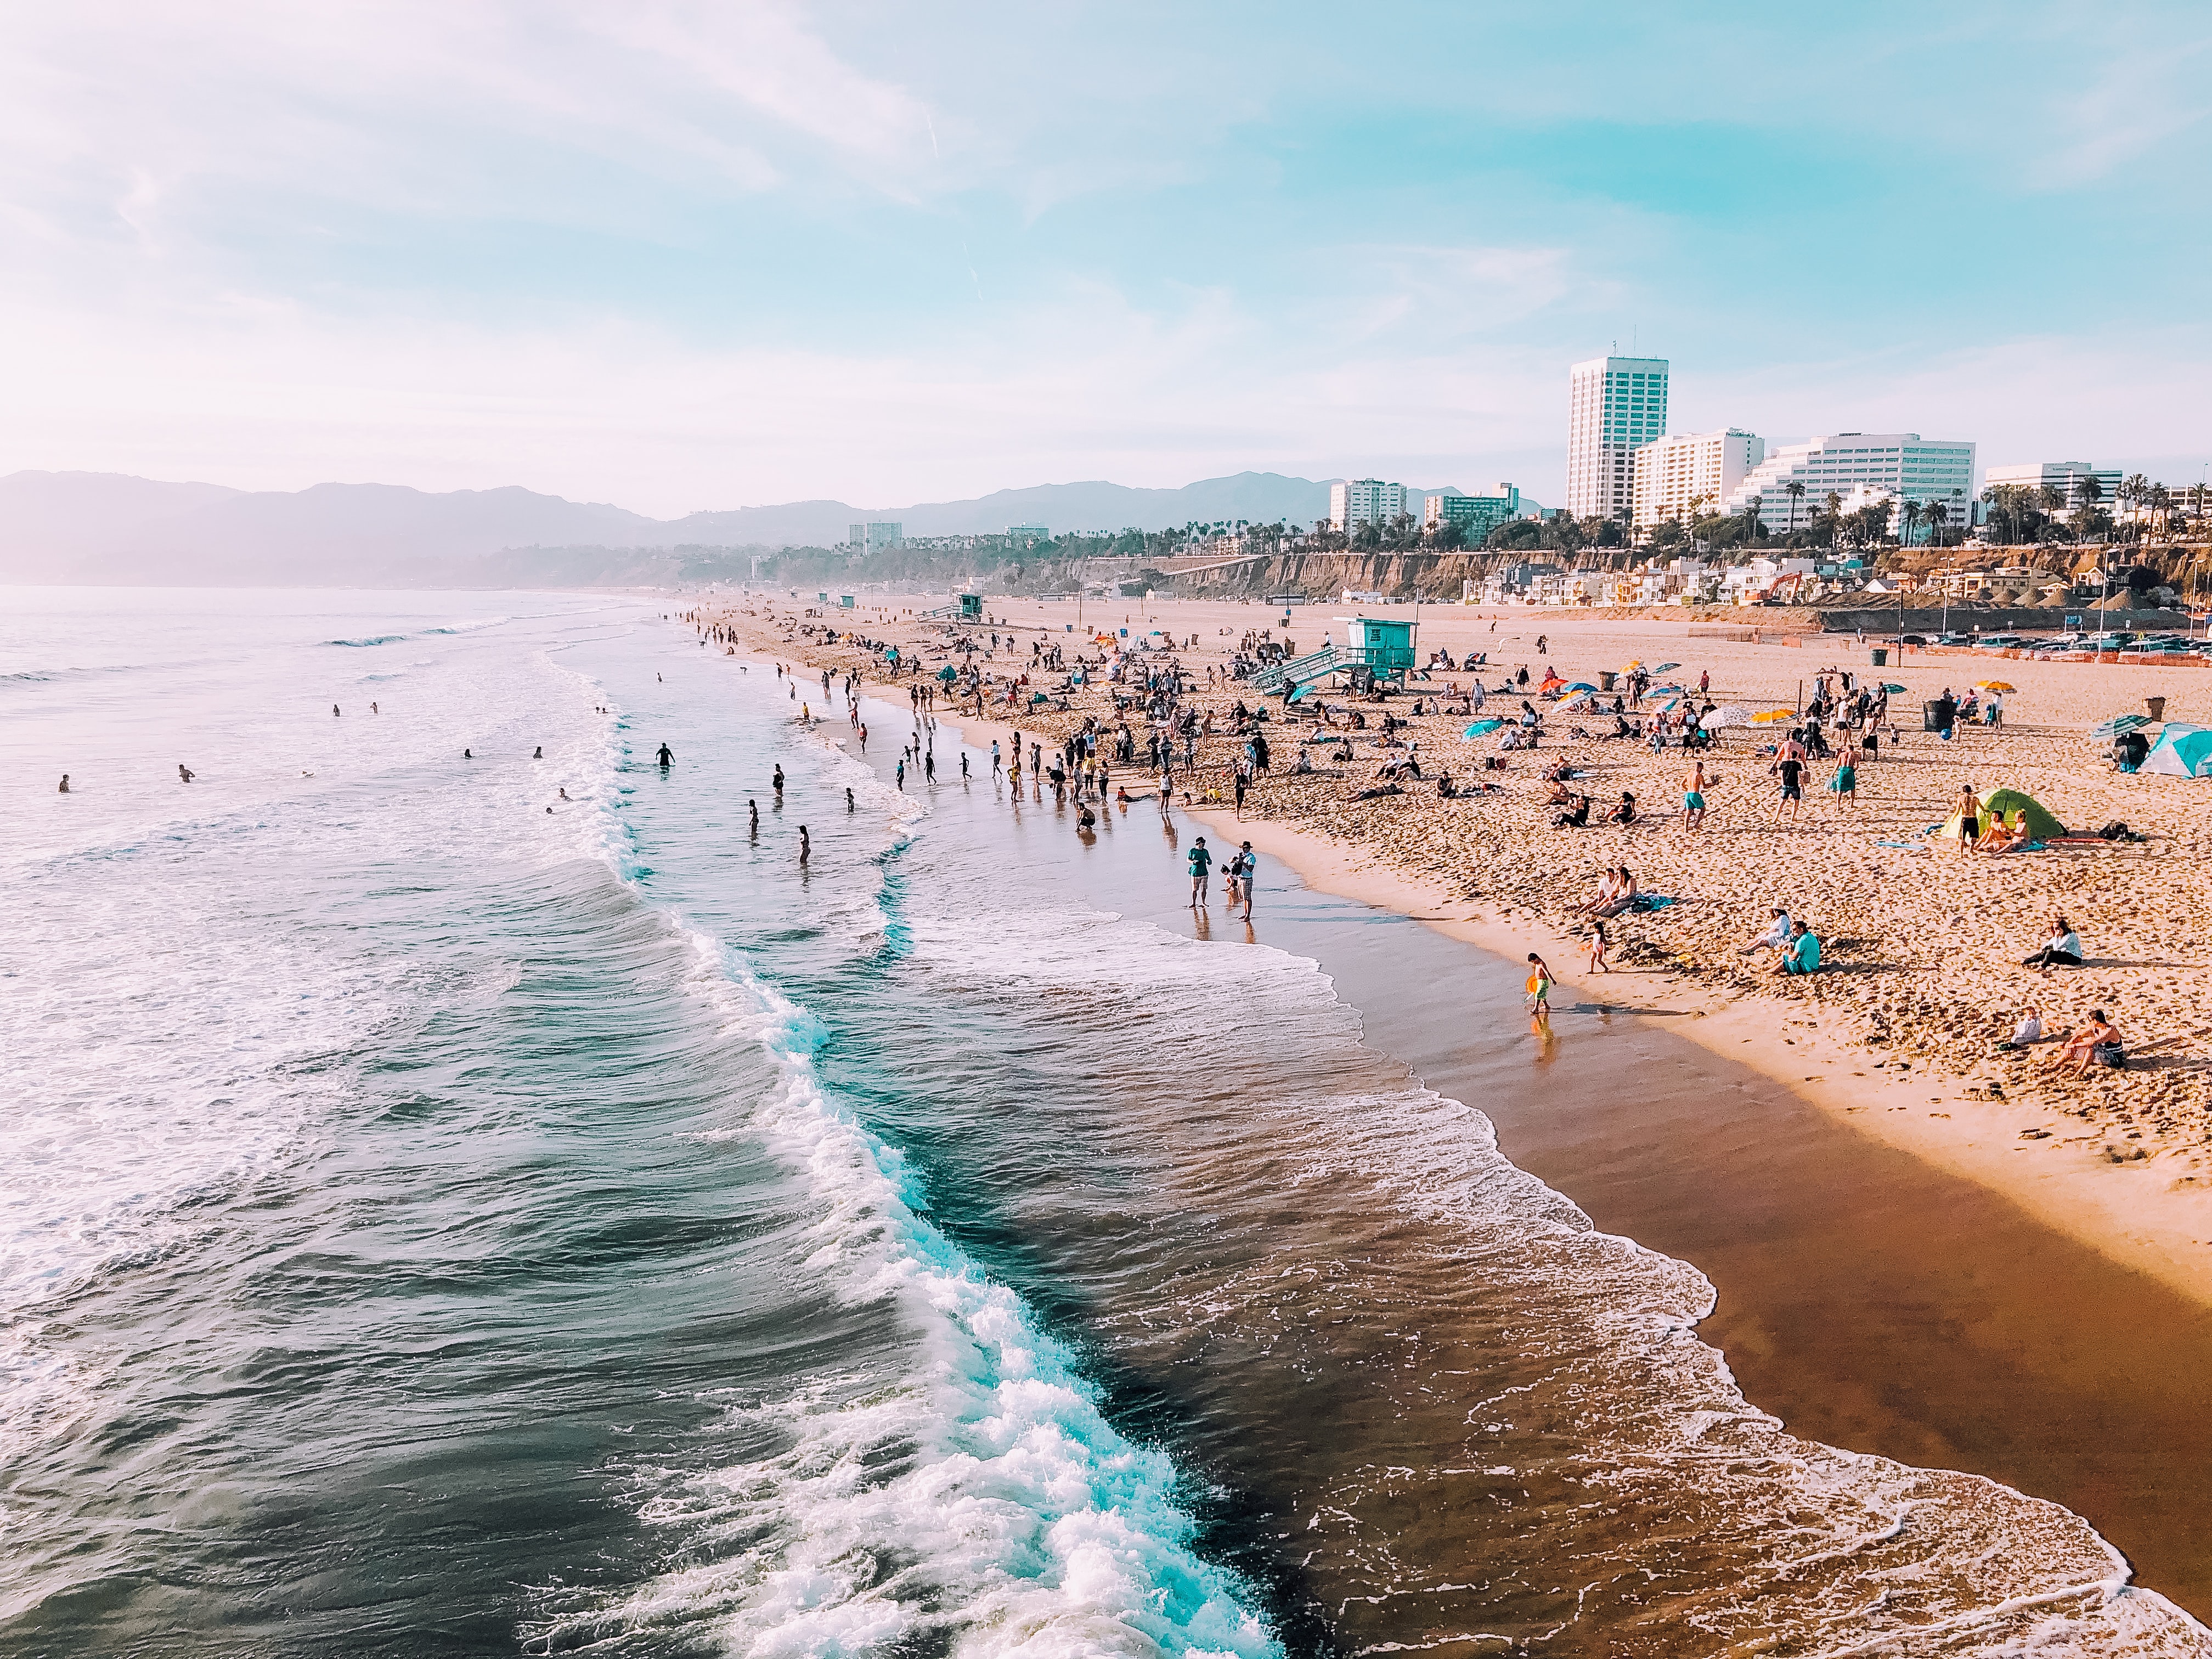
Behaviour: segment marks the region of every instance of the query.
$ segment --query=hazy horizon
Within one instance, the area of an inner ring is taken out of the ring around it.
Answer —
[[[1069,478],[1159,489],[1244,471],[1516,483],[1546,501],[1561,496],[1567,364],[1615,345],[1672,360],[1671,429],[1897,430],[1974,441],[1983,463],[2080,457],[2195,483],[2212,447],[2196,410],[2212,352],[2196,314],[2206,232],[2182,212],[2207,143],[2191,69],[2212,32],[2193,9],[2149,6],[2123,29],[2051,6],[1707,19],[1600,9],[1403,7],[1382,52],[1347,53],[1318,9],[975,10],[961,26],[834,5],[514,10],[401,4],[368,15],[185,6],[155,11],[70,8],[25,17],[0,74],[10,111],[0,302],[11,345],[0,399],[0,469],[82,470],[288,491],[331,480],[447,490],[514,486],[668,519],[749,502],[926,503]]]

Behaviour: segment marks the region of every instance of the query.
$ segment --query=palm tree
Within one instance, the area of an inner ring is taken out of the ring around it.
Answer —
[[[1903,534],[1900,538],[1903,544],[1908,546],[1912,544],[1912,532],[1921,520],[1923,513],[1920,503],[1907,496],[1899,503],[1898,516]]]
[[[1790,499],[1788,535],[1794,535],[1795,514],[1807,489],[1802,480],[1792,478],[1785,487],[1785,492]]]
[[[1949,508],[1943,501],[1931,501],[1926,504],[1923,511],[1926,520],[1930,527],[1931,539],[1939,550],[1942,545],[1942,532],[1949,516]]]

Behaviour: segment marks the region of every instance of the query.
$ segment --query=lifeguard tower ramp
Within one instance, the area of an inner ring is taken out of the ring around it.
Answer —
[[[1259,670],[1246,683],[1255,691],[1268,695],[1316,682],[1333,674],[1343,674],[1357,681],[1392,679],[1401,680],[1415,667],[1414,623],[1409,621],[1363,617],[1335,618],[1345,627],[1345,642]]]

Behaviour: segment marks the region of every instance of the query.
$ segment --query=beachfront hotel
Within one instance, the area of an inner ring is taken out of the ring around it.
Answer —
[[[1771,532],[1784,533],[1822,511],[1831,492],[1843,498],[1845,510],[1885,500],[1891,505],[1891,530],[1899,529],[1901,504],[1907,500],[1923,504],[1941,501],[1948,509],[1947,527],[1961,527],[1972,521],[1975,445],[1965,442],[1928,441],[1913,433],[1871,434],[1842,433],[1779,447],[1753,469],[1721,503],[1721,511],[1734,516],[1754,510]],[[1802,495],[1790,495],[1792,483],[1803,485]]]
[[[2108,508],[2117,500],[2123,475],[2121,468],[2100,468],[2086,461],[2059,461],[1992,465],[1984,477],[1985,488],[2014,487],[2039,491],[2046,487],[2059,490],[2064,504],[2050,511],[2063,521],[2079,503],[2080,479],[2094,479],[2098,487],[2097,500]]]
[[[1668,435],[1638,447],[1632,455],[1634,526],[1643,532],[1669,519],[1688,523],[1696,514],[1692,503],[1699,502],[1703,511],[1713,512],[1765,458],[1765,441],[1756,434],[1732,428],[1706,433]]]
[[[867,551],[900,546],[903,543],[902,523],[898,521],[872,521],[865,523],[854,523],[849,526],[848,545]]]
[[[1522,515],[1522,497],[1516,485],[1501,482],[1492,495],[1473,495],[1448,491],[1430,494],[1425,500],[1422,523],[1425,532],[1449,523],[1461,526],[1462,547],[1480,547],[1495,528]]]
[[[1405,513],[1407,491],[1403,484],[1370,479],[1337,481],[1331,485],[1330,526],[1340,532],[1348,533],[1355,526],[1364,523],[1384,524]]]
[[[1633,453],[1638,447],[1660,439],[1666,431],[1668,360],[1609,356],[1572,364],[1570,373],[1570,426],[1565,507],[1577,517],[1619,518],[1632,512],[1633,501]]]

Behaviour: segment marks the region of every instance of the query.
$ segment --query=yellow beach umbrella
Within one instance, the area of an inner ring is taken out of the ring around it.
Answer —
[[[1797,711],[1790,708],[1779,708],[1756,712],[1752,715],[1753,722],[1759,724],[1768,724],[1797,718]]]
[[[1976,683],[1978,689],[1996,693],[2008,694],[2014,692],[2016,688],[2008,683],[1995,680],[1987,680]]]

